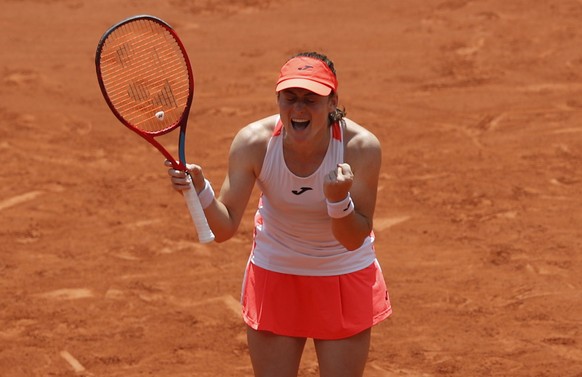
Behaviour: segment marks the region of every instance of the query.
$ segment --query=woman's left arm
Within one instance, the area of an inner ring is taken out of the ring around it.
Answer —
[[[330,172],[324,183],[324,192],[328,202],[328,210],[332,218],[332,230],[335,237],[341,244],[349,250],[354,250],[360,247],[373,228],[373,221],[382,156],[380,142],[373,134],[350,120],[346,119],[347,125],[345,135],[346,139],[345,158],[345,163],[339,165],[335,171]],[[341,216],[344,209],[350,213],[346,216]],[[349,206],[353,206],[353,210]]]

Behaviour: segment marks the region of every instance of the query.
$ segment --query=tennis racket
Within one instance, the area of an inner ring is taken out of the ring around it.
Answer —
[[[146,140],[160,151],[172,164],[173,168],[187,172],[185,154],[185,138],[188,118],[193,99],[194,89],[194,80],[190,62],[184,47],[173,28],[161,19],[148,15],[138,15],[126,19],[114,25],[104,33],[97,46],[95,62],[98,81],[105,100],[114,114],[123,124]],[[194,186],[190,182],[190,189],[182,191],[196,228],[200,242],[207,243],[214,240],[214,236],[209,227]],[[168,133],[179,128],[178,161],[154,138]]]

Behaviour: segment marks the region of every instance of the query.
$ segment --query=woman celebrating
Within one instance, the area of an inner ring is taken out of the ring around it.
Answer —
[[[381,162],[381,148],[378,140],[372,133],[344,116],[344,112],[338,108],[338,83],[333,63],[324,55],[308,51],[293,57],[282,66],[276,86],[279,113],[252,123],[241,129],[235,137],[230,148],[228,172],[217,198],[199,165],[187,165],[211,228],[218,242],[226,241],[235,234],[256,182],[262,193],[255,217],[254,240],[244,279],[242,293],[242,314],[247,327],[247,339],[254,372],[257,377],[296,377],[307,338],[313,338],[321,377],[363,376],[370,344],[371,328],[391,314],[391,307],[385,282],[374,251],[373,220]],[[174,188],[179,191],[187,189],[189,177],[184,172],[169,169]]]

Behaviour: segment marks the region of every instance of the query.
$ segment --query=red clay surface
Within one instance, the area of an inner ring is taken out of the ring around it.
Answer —
[[[254,195],[237,237],[224,244],[199,245],[182,198],[171,189],[160,153],[118,123],[103,101],[95,76],[94,53],[99,38],[110,25],[133,14],[148,13],[163,18],[177,29],[189,52],[196,74],[196,95],[188,137],[188,160],[202,164],[217,190],[223,180],[229,144],[236,131],[248,122],[275,112],[274,84],[279,68],[290,55],[301,50],[322,50],[335,60],[340,80],[340,99],[350,117],[375,132],[383,143],[383,166],[375,223],[378,256],[388,280],[394,309],[393,317],[375,328],[366,376],[582,376],[582,231],[582,2],[572,0],[540,1],[512,0],[305,1],[225,0],[146,2],[137,1],[3,0],[1,13],[0,124],[0,375],[6,377],[63,376],[253,376],[237,301],[251,240],[252,220],[258,193]],[[312,344],[307,346],[300,376],[318,375]],[[166,140],[175,151],[176,138]]]

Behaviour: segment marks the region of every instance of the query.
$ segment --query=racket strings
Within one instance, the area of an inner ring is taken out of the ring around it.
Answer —
[[[170,83],[167,80],[164,86],[152,99],[153,104],[160,106],[164,108],[178,107],[178,105]]]
[[[102,79],[109,99],[119,114],[133,126],[145,132],[156,134],[167,132],[177,126],[187,107],[192,90],[190,72],[179,44],[165,27],[150,20],[139,20],[122,25],[114,30],[104,42],[100,59]]]

